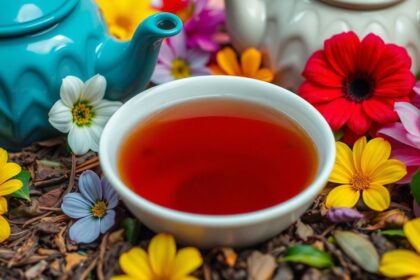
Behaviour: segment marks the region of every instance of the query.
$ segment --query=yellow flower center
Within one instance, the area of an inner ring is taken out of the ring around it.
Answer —
[[[115,22],[117,25],[126,30],[131,30],[133,25],[133,23],[131,19],[125,15],[120,15],[116,17]]]
[[[75,104],[74,105],[72,111],[73,122],[79,127],[84,126],[90,125],[94,115],[93,107],[88,104],[88,102],[84,101],[80,101]]]
[[[351,179],[350,183],[355,190],[358,191],[364,190],[369,188],[371,180],[369,177],[364,174],[356,173],[355,173]]]
[[[178,17],[184,22],[188,21],[193,15],[195,10],[195,5],[196,4],[192,3],[189,5],[184,9],[183,9],[177,13]]]
[[[91,210],[92,214],[95,218],[101,218],[105,216],[107,208],[107,206],[106,202],[102,201],[97,201],[94,205]]]
[[[190,77],[191,73],[191,71],[188,64],[184,59],[179,58],[172,60],[172,67],[171,71],[172,75],[175,79],[179,79],[183,78]]]

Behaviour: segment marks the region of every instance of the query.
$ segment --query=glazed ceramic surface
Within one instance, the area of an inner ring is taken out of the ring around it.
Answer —
[[[168,232],[174,234],[177,240],[185,244],[208,248],[219,246],[245,246],[257,243],[276,235],[298,219],[298,217],[308,209],[327,181],[335,161],[335,141],[329,126],[317,110],[304,100],[291,92],[272,84],[246,78],[223,76],[205,76],[178,80],[154,87],[134,97],[125,104],[111,117],[104,130],[101,138],[99,154],[102,169],[112,185],[117,191],[127,206],[138,219],[156,232]],[[245,214],[213,216],[192,214],[173,210],[160,206],[142,198],[126,186],[119,176],[117,169],[117,162],[120,146],[130,132],[151,115],[169,106],[180,103],[205,98],[225,98],[242,100],[270,107],[287,115],[294,120],[304,129],[314,142],[318,155],[318,167],[316,178],[306,189],[296,196],[276,206]]]
[[[110,37],[103,19],[95,3],[89,0],[1,0],[0,5],[0,59],[2,66],[0,70],[0,146],[12,150],[28,145],[37,140],[44,139],[58,133],[48,122],[48,113],[53,104],[59,99],[59,90],[63,78],[68,75],[75,75],[84,81],[98,73],[106,77],[108,84],[106,98],[112,100],[124,100],[143,89],[151,76],[155,64],[162,39],[177,34],[181,29],[182,22],[174,15],[165,13],[157,14],[150,17],[138,28],[131,42],[121,42]]]
[[[228,28],[233,39],[234,45],[240,49],[253,46],[261,49],[266,52],[269,65],[278,72],[277,83],[295,90],[302,80],[301,73],[309,56],[315,51],[323,47],[323,41],[335,34],[352,30],[362,37],[372,32],[380,36],[387,42],[394,43],[406,47],[412,59],[412,70],[416,72],[420,70],[420,1],[416,0],[225,0],[227,15]]]

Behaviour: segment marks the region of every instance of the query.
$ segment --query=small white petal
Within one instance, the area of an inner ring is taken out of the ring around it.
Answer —
[[[103,130],[103,126],[98,125],[94,123],[88,128],[89,137],[91,140],[89,143],[89,149],[93,151],[98,152],[99,151],[99,147],[100,137],[102,133]]]
[[[103,98],[105,94],[107,84],[106,80],[102,75],[96,74],[96,75],[89,79],[85,84],[83,94],[81,98],[81,99],[89,101],[90,105],[94,106],[100,102]]]
[[[93,111],[95,112],[95,116],[107,117],[110,118],[122,105],[122,103],[118,101],[114,101],[102,100],[100,103],[93,107]]]
[[[82,94],[84,86],[83,82],[78,78],[74,76],[68,76],[63,79],[62,84],[60,90],[60,97],[62,101],[67,107],[72,108],[75,103],[79,100]]]
[[[72,123],[72,114],[70,108],[64,105],[64,103],[60,100],[53,105],[48,115],[50,124],[55,128],[61,132],[66,133],[68,133],[71,127]]]
[[[86,127],[79,127],[75,125],[73,125],[70,130],[69,134],[68,135],[68,143],[74,154],[78,155],[82,155],[88,152],[90,147],[92,146],[91,144],[92,138],[91,140],[90,134],[88,130],[90,128]]]
[[[198,49],[189,49],[187,52],[187,56],[189,64],[191,68],[201,68],[206,66],[209,61],[211,55]]]
[[[174,77],[172,76],[171,69],[169,69],[166,65],[158,64],[156,66],[151,78],[151,81],[156,84],[161,84],[174,80]]]

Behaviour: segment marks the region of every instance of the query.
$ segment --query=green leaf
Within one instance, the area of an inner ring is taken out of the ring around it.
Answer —
[[[404,231],[401,229],[389,229],[387,230],[380,230],[379,233],[383,235],[390,236],[394,236],[401,237],[405,238],[406,237]]]
[[[11,194],[10,196],[13,197],[26,200],[31,202],[29,186],[29,181],[31,177],[31,173],[30,172],[26,170],[22,170],[19,174],[14,177],[14,179],[22,180],[23,184],[22,188]]]
[[[301,263],[317,268],[327,268],[333,266],[333,261],[330,255],[325,252],[318,249],[312,246],[308,245],[295,245],[297,246],[290,247],[287,251],[285,257],[280,260],[290,262],[294,262]]]
[[[420,72],[417,72],[416,75],[416,79],[417,81],[420,80]]]
[[[375,248],[371,242],[367,239],[353,232],[347,231],[336,231],[334,234],[337,243],[349,258],[350,258],[361,267],[365,270],[372,273],[377,273],[379,266],[379,256]]]
[[[410,184],[411,188],[414,198],[419,206],[420,204],[420,170],[418,170],[414,175]]]
[[[124,228],[125,232],[125,240],[133,245],[135,245],[138,239],[139,239],[140,231],[140,224],[136,219],[130,218],[125,218],[122,222],[122,227]]]

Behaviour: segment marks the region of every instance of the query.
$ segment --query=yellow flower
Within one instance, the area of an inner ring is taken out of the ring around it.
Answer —
[[[0,243],[1,243],[7,239],[9,238],[11,231],[10,226],[8,222],[2,215],[6,213],[7,211],[7,201],[4,197],[0,197]]]
[[[380,273],[386,276],[386,277],[395,278],[409,277],[408,280],[420,280],[420,218],[418,218],[407,222],[404,226],[404,232],[407,238],[411,244],[417,252],[401,249],[395,250],[385,253],[382,257],[379,269]]]
[[[10,226],[6,219],[2,215],[6,213],[8,208],[7,201],[3,196],[10,194],[20,189],[23,185],[22,181],[15,179],[10,179],[17,175],[21,172],[21,168],[18,164],[14,163],[8,163],[8,154],[4,149],[0,148],[0,243],[6,240],[10,235]]]
[[[129,40],[133,35],[138,25],[145,19],[149,16],[157,12],[157,10],[153,9],[151,6],[150,0],[96,0],[101,10],[108,25],[110,33],[117,38],[123,40]]]
[[[148,255],[142,248],[134,248],[127,252],[121,255],[119,261],[121,268],[127,275],[115,276],[111,280],[193,280],[198,278],[188,275],[201,266],[203,261],[200,252],[195,248],[190,247],[181,249],[176,253],[176,245],[173,236],[166,234],[159,234],[151,240],[148,249]]]
[[[227,47],[217,52],[216,58],[218,65],[211,65],[210,67],[213,75],[225,75],[240,76],[257,79],[262,81],[271,82],[274,78],[273,71],[267,68],[260,68],[262,61],[262,56],[261,52],[254,48],[249,48],[244,51],[241,56],[240,65],[236,55],[232,48]]]
[[[381,138],[377,138],[370,140],[367,144],[366,137],[362,137],[356,141],[353,147],[353,151],[345,144],[341,142],[336,142],[336,162],[329,180],[331,182],[342,184],[331,191],[326,198],[326,207],[352,207],[356,205],[361,195],[364,202],[368,207],[376,211],[382,211],[388,208],[390,204],[390,195],[388,189],[383,186],[384,185],[396,182],[406,175],[406,167],[402,162],[389,158],[391,151],[391,147],[388,141]]]

